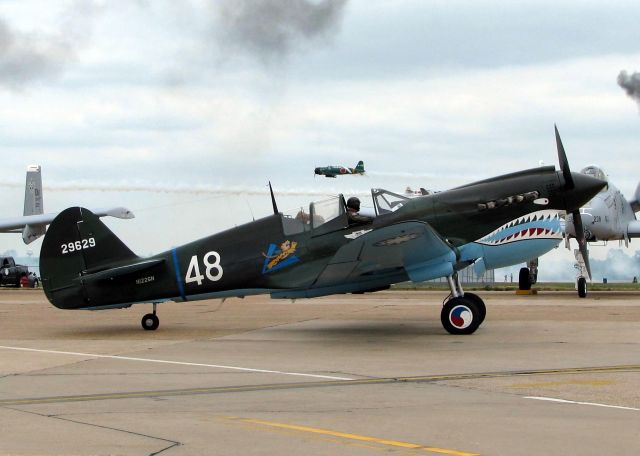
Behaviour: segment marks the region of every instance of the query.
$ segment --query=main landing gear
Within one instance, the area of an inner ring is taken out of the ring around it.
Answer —
[[[536,258],[527,262],[527,267],[521,268],[519,272],[519,290],[530,290],[532,285],[537,283],[537,279],[539,260]]]
[[[579,249],[575,249],[574,253],[576,260],[574,267],[577,271],[576,282],[576,289],[580,298],[585,298],[587,295],[587,279],[585,278],[589,276],[585,261],[582,254]]]
[[[153,303],[153,313],[151,313],[144,315],[141,321],[141,324],[144,330],[156,330],[159,326],[159,319],[156,314],[156,309],[157,303]]]
[[[441,321],[444,328],[450,333],[455,335],[472,334],[482,323],[486,316],[486,307],[483,301],[478,295],[471,293],[464,293],[456,272],[451,276],[446,277],[451,290],[451,297],[445,302],[441,311]]]

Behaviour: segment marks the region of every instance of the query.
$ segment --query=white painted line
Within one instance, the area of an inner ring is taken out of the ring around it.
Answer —
[[[91,358],[101,358],[154,363],[178,365],[188,366],[205,367],[234,370],[249,372],[264,373],[269,373],[283,375],[305,377],[317,378],[335,380],[354,380],[354,378],[301,373],[262,369],[223,365],[184,362],[165,360],[141,358],[130,357],[115,355],[105,355],[85,353],[50,350],[36,349],[20,347],[0,346],[0,349],[63,355],[79,356]]]
[[[588,402],[574,401],[555,398],[545,397],[535,397],[529,396],[523,398],[527,399],[531,399],[535,400],[555,402],[560,403],[573,404],[594,406],[601,407],[619,409],[625,410],[640,411],[640,408],[627,407],[623,406],[619,406],[604,404]]]

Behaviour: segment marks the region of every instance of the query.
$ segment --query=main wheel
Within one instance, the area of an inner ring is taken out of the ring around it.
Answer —
[[[530,290],[531,288],[531,283],[529,269],[527,268],[521,268],[519,272],[519,289],[522,290]]]
[[[480,316],[480,321],[479,325],[481,325],[485,319],[486,315],[486,306],[483,300],[478,295],[469,292],[465,292],[464,298],[468,299],[474,302],[479,310]]]
[[[473,300],[462,297],[457,297],[451,299],[444,304],[441,313],[441,321],[443,326],[450,334],[459,335],[473,334],[481,323],[480,312],[477,305]]]
[[[141,324],[144,330],[156,330],[159,326],[159,321],[158,317],[154,314],[149,313],[143,316],[142,321],[141,319]]]
[[[577,286],[578,290],[578,296],[581,298],[585,298],[587,294],[587,282],[585,278],[581,276],[578,280]]]

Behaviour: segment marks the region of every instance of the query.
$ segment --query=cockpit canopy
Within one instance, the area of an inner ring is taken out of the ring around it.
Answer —
[[[411,198],[381,189],[371,189],[373,208],[364,202],[357,213],[358,219],[355,215],[348,216],[346,203],[343,194],[323,200],[310,203],[308,212],[303,206],[282,213],[283,228],[285,235],[291,235],[309,231],[313,231],[314,236],[332,232],[346,227],[350,225],[366,223],[379,216],[397,211],[408,202]]]
[[[581,170],[580,173],[596,178],[603,181],[608,182],[608,178],[605,172],[599,167],[595,165],[589,165]],[[601,192],[608,189],[608,185],[601,190]]]
[[[282,214],[283,220],[283,227],[285,235],[290,235],[312,230],[317,234],[334,231],[342,228],[348,225],[346,213],[346,205],[343,195],[340,195],[323,200],[310,203],[308,212],[302,207],[287,211]]]
[[[599,180],[608,181],[608,179],[606,173],[599,167],[595,165],[590,165],[579,171],[583,174],[599,179]]]

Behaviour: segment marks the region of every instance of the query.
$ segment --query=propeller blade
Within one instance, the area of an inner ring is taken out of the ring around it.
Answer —
[[[556,125],[554,124],[556,142],[558,154],[559,164],[561,170],[565,181],[565,189],[571,189],[575,187],[571,173],[567,157]]]
[[[576,239],[578,243],[579,249],[582,255],[588,275],[588,278],[591,279],[591,272],[588,254],[587,245],[587,241],[585,235],[581,216],[579,210],[577,210],[572,212],[573,223],[575,231]]]

